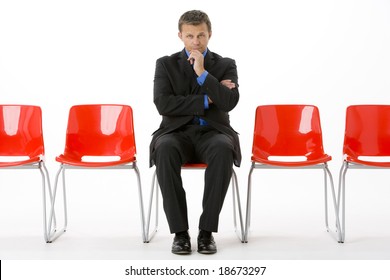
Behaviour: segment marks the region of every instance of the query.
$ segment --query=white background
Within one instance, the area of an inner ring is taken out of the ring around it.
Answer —
[[[389,0],[267,1],[166,1],[146,0],[142,1],[34,0],[0,0],[0,104],[34,104],[42,107],[47,164],[53,181],[58,165],[53,158],[63,151],[68,110],[72,105],[87,103],[123,103],[133,106],[139,167],[141,172],[145,204],[148,200],[152,170],[148,165],[148,148],[152,132],[159,126],[160,118],[153,103],[153,78],[156,58],[182,50],[183,45],[177,36],[177,22],[180,15],[191,8],[207,11],[213,25],[213,35],[209,44],[210,50],[235,59],[237,63],[241,98],[239,104],[231,113],[231,124],[240,134],[243,159],[241,168],[237,169],[243,206],[245,207],[247,176],[249,170],[255,109],[257,105],[279,103],[301,103],[318,105],[321,116],[325,151],[334,157],[330,167],[336,183],[341,162],[345,110],[348,105],[365,103],[390,104],[390,4]],[[341,247],[323,230],[322,174],[312,171],[297,172],[283,171],[258,171],[253,179],[262,185],[254,189],[252,243],[260,252],[245,253],[247,248],[236,256],[220,253],[216,258],[287,259],[389,259],[390,222],[388,174],[384,171],[350,172],[347,190],[347,243]],[[129,191],[126,185],[129,177],[108,172],[69,172],[71,229],[50,248],[42,242],[39,175],[20,176],[17,171],[1,171],[0,176],[1,223],[0,242],[1,259],[100,259],[173,258],[169,252],[170,240],[164,215],[160,215],[161,231],[153,244],[165,252],[153,256],[146,254],[139,256],[119,250],[128,233],[135,243],[139,242],[139,214],[136,187]],[[191,232],[195,238],[201,198],[202,173],[195,172],[185,175],[190,207]],[[220,237],[229,245],[235,241],[231,229],[230,194],[221,216]],[[111,250],[111,241],[118,250]]]

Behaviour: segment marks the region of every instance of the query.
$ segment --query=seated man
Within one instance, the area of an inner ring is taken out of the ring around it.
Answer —
[[[239,167],[241,159],[239,140],[237,134],[230,125],[228,112],[232,110],[238,102],[239,98],[237,71],[235,61],[229,58],[224,58],[217,54],[210,51],[207,46],[212,33],[210,20],[205,12],[195,10],[184,13],[179,20],[179,31],[178,35],[184,44],[184,49],[180,52],[157,59],[154,82],[154,102],[162,119],[160,127],[153,135],[150,147],[151,157],[151,166],[155,163],[157,177],[163,198],[163,205],[171,233],[175,233],[172,249],[172,253],[179,254],[187,254],[191,253],[186,197],[181,178],[181,166],[186,163],[206,163],[207,167],[205,171],[205,183],[202,202],[203,210],[199,221],[198,252],[204,254],[216,253],[217,249],[212,233],[218,230],[219,216],[230,181],[232,173],[233,163]]]

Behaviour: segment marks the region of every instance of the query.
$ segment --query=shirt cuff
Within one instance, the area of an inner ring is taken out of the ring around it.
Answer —
[[[208,72],[206,69],[198,78],[197,76],[197,81],[199,85],[203,85],[204,82],[208,74]]]
[[[209,109],[209,106],[208,95],[204,95],[204,107],[205,109]]]

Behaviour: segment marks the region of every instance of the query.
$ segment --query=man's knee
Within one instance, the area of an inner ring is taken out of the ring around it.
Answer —
[[[174,141],[170,140],[166,138],[164,140],[164,138],[158,140],[155,146],[155,151],[157,156],[158,155],[168,156],[170,155],[178,152],[178,148],[177,145],[175,145]]]
[[[212,158],[223,161],[228,163],[233,162],[234,148],[233,144],[231,142],[224,138],[223,138],[218,141],[215,141],[210,144],[207,154]]]
[[[183,153],[182,148],[179,141],[176,140],[172,137],[162,137],[156,142],[154,154],[156,159],[156,164],[162,163],[163,162],[167,163],[168,162],[174,162],[179,164],[180,165],[183,159]]]

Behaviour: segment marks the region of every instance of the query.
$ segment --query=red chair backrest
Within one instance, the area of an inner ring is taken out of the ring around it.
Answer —
[[[133,116],[132,107],[125,105],[97,104],[89,104],[87,105],[77,105],[71,107],[69,114],[64,155],[72,157],[80,160],[82,156],[135,156],[136,150],[133,121]]]
[[[319,111],[317,107],[312,105],[265,105],[257,107],[256,111],[254,135],[252,152],[253,156],[265,158],[269,156],[305,156],[309,159],[312,157],[324,154],[321,127],[320,122]]]
[[[37,156],[44,155],[44,146],[42,128],[42,115],[41,108],[37,106],[25,105],[0,105],[0,156],[28,156],[32,158]]]
[[[343,153],[357,157],[360,156],[390,156],[390,105],[353,105],[348,107],[347,106]]]

